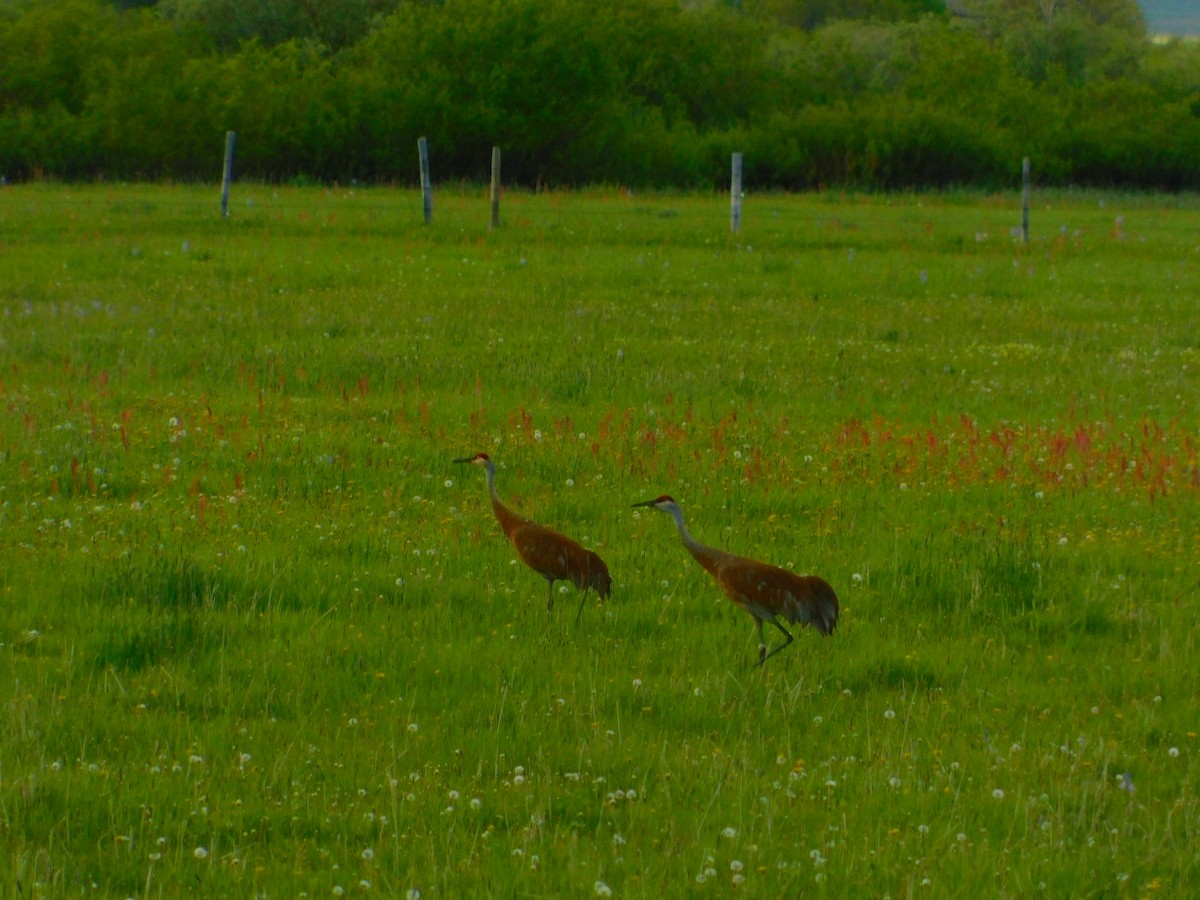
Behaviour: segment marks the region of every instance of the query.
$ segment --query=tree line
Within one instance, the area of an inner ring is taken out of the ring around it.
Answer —
[[[743,152],[747,185],[796,190],[838,185],[879,189],[1012,184],[1026,155],[1033,159],[1039,183],[1178,190],[1200,188],[1200,45],[1149,40],[1136,0],[458,0],[0,0],[0,174],[9,179],[212,179],[218,175],[225,130],[238,131],[238,176],[272,181],[413,182],[417,137],[428,136],[436,177],[486,181],[492,145],[503,149],[505,182],[530,186],[616,183],[634,186],[710,187],[727,183],[730,152]]]

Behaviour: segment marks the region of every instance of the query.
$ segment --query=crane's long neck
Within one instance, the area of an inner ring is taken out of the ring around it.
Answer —
[[[703,544],[694,538],[687,529],[681,508],[675,507],[666,510],[674,520],[682,543],[694,558],[711,574],[716,574],[716,569],[721,561],[731,555],[723,551]]]
[[[510,535],[514,529],[525,522],[523,518],[507,508],[500,500],[495,485],[495,469],[494,464],[488,462],[484,467],[488,492],[494,514],[506,535]]]

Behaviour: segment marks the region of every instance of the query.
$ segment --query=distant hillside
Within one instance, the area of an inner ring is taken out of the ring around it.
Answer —
[[[1200,5],[1194,0],[1139,0],[1147,23],[1148,33],[1152,35],[1200,36]]]

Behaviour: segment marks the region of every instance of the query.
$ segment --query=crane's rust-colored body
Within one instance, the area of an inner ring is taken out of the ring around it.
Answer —
[[[801,576],[780,567],[756,561],[705,545],[694,539],[687,530],[682,511],[674,499],[666,494],[655,499],[633,505],[655,509],[672,515],[683,544],[700,565],[712,576],[728,599],[755,619],[759,645],[759,664],[793,642],[793,635],[780,621],[810,625],[827,637],[836,629],[839,611],[838,597],[829,583],[817,576]],[[768,653],[763,631],[763,621],[772,623],[785,637],[785,642]]]
[[[610,595],[611,578],[608,568],[599,555],[586,549],[566,536],[522,517],[505,506],[499,499],[495,486],[495,466],[486,453],[479,453],[472,457],[457,459],[453,462],[473,464],[483,468],[493,511],[502,529],[523,562],[547,580],[548,586],[547,613],[552,612],[554,599],[553,586],[555,581],[571,581],[581,593],[580,605],[576,620],[580,617],[588,590],[594,590],[602,600]]]

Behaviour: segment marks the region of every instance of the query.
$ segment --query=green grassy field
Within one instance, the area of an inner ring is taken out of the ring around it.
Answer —
[[[230,220],[220,220],[215,188],[115,186],[0,188],[0,838],[3,896],[728,896],[733,886],[751,896],[1186,896],[1200,890],[1200,654],[1196,635],[1200,548],[1199,199],[1065,193],[1037,198],[1030,244],[1014,240],[1014,196],[749,196],[740,235],[730,235],[727,197],[604,193],[505,195],[502,228],[490,233],[483,190],[441,190],[429,228],[411,191],[237,186]],[[835,637],[798,630],[795,644],[756,669],[754,626],[687,556],[668,518],[630,505],[670,492],[700,540],[830,580],[843,603]],[[518,563],[490,513],[481,471],[450,462],[482,450],[497,460],[499,492],[511,506],[599,551],[614,573],[613,597],[576,615],[572,589],[547,617],[544,581]]]

